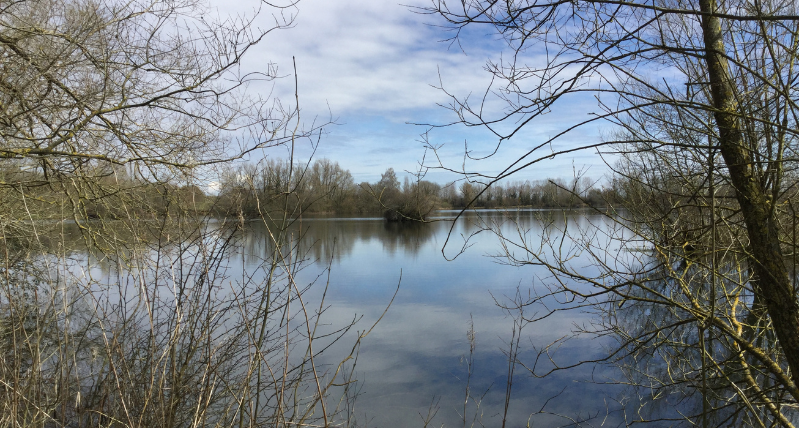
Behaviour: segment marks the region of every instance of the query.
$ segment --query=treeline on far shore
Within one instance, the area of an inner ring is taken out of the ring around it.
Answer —
[[[350,172],[336,162],[321,158],[309,164],[292,164],[282,159],[269,159],[256,164],[244,164],[228,171],[220,182],[219,193],[213,208],[216,215],[238,215],[249,218],[285,212],[294,213],[378,213],[393,221],[424,218],[436,209],[479,208],[501,208],[520,207],[543,208],[577,208],[590,206],[601,207],[619,200],[615,187],[601,187],[587,178],[567,180],[561,179],[496,183],[486,190],[484,184],[473,181],[461,181],[443,185],[425,180],[416,180],[406,176],[401,183],[393,168],[388,168],[377,182],[356,184]]]
[[[133,174],[122,165],[105,165],[101,167],[87,163],[79,165],[72,172],[83,177],[83,181],[71,180],[62,176],[43,174],[41,170],[29,164],[18,164],[8,162],[0,168],[0,199],[6,202],[6,212],[0,214],[0,220],[11,213],[22,213],[26,219],[70,219],[83,220],[133,218],[148,220],[159,219],[176,215],[205,213],[212,209],[214,198],[188,179],[182,180],[180,175],[171,174],[167,171],[150,170],[150,177],[146,178]]]
[[[616,187],[600,187],[588,179],[570,180],[562,179],[497,183],[488,188],[478,182],[462,181],[442,185],[426,180],[399,179],[393,168],[388,168],[375,183],[355,183],[350,172],[340,167],[338,163],[323,158],[308,164],[294,164],[278,159],[269,159],[255,164],[243,164],[228,170],[220,180],[217,195],[210,194],[194,184],[181,184],[177,178],[153,183],[141,178],[137,179],[123,169],[98,169],[92,172],[95,178],[92,185],[79,189],[71,187],[68,182],[43,176],[34,169],[7,167],[0,170],[0,181],[4,183],[23,183],[28,190],[25,210],[34,218],[81,218],[85,219],[160,218],[178,213],[208,214],[220,217],[255,218],[262,216],[276,216],[285,212],[291,216],[313,213],[361,214],[380,215],[391,221],[424,219],[436,209],[481,208],[577,208],[591,206],[600,207],[620,201]],[[80,192],[77,205],[66,196]],[[2,192],[17,192],[20,186],[7,186]]]

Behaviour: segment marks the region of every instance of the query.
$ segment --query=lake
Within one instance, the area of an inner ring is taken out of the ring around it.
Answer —
[[[355,373],[361,389],[354,408],[359,426],[392,427],[422,427],[428,418],[429,426],[501,426],[505,405],[509,349],[515,321],[499,304],[510,304],[514,296],[539,292],[552,275],[542,266],[509,266],[496,256],[503,251],[497,236],[487,231],[477,233],[480,224],[492,224],[508,236],[525,236],[534,244],[542,232],[556,233],[568,221],[570,230],[603,228],[609,223],[603,216],[588,212],[570,213],[520,210],[468,212],[453,225],[451,220],[458,212],[440,211],[430,224],[390,224],[379,218],[316,217],[298,220],[293,229],[302,239],[310,265],[297,276],[298,284],[312,283],[329,265],[329,282],[324,319],[331,327],[347,324],[355,317],[363,317],[358,326],[361,331],[378,319],[396,292],[396,297],[382,320],[362,343]],[[592,425],[618,421],[619,386],[601,384],[618,375],[611,367],[587,365],[535,379],[525,367],[515,366],[506,426],[525,426],[530,419],[536,426],[569,425],[570,419],[593,418]],[[521,363],[533,364],[538,349],[559,339],[571,336],[575,326],[589,323],[594,315],[572,311],[559,313],[524,327],[518,349]],[[581,336],[561,344],[554,356],[562,365],[605,355],[608,342]],[[254,266],[269,252],[264,225],[251,221],[242,240],[243,267]],[[330,362],[350,344],[346,339],[325,353]],[[473,372],[468,376],[467,363],[470,357],[469,327],[474,331]],[[572,262],[590,271],[592,267],[584,255],[576,254]],[[527,307],[525,313],[528,317],[543,307]],[[560,304],[553,299],[546,300],[551,310]],[[465,401],[467,383],[472,397]],[[547,368],[542,360],[538,368]]]
[[[64,307],[62,330],[81,339],[75,369],[86,376],[75,386],[90,394],[97,374],[112,361],[127,368],[133,382],[150,378],[141,413],[148,414],[149,393],[169,398],[174,384],[185,385],[187,410],[196,405],[195,388],[208,388],[209,410],[225,425],[237,425],[238,419],[254,413],[258,423],[272,427],[276,403],[293,402],[293,416],[313,407],[316,385],[310,380],[305,339],[313,328],[314,368],[322,379],[328,380],[361,334],[380,320],[357,348],[357,358],[342,367],[355,373],[343,408],[357,427],[498,426],[568,426],[587,420],[582,426],[617,426],[623,419],[620,402],[635,410],[637,402],[615,381],[624,378],[616,367],[588,363],[540,377],[532,376],[582,361],[601,359],[612,345],[613,336],[576,335],[578,329],[591,329],[602,315],[579,309],[561,310],[585,302],[565,301],[563,295],[550,295],[523,307],[524,322],[518,309],[503,309],[548,293],[556,278],[542,263],[508,263],[507,253],[524,262],[530,254],[542,261],[565,259],[576,274],[595,276],[599,271],[592,261],[598,256],[611,263],[624,263],[634,252],[622,251],[613,220],[591,211],[482,210],[465,213],[453,222],[459,211],[441,211],[427,224],[386,223],[382,218],[317,216],[298,219],[286,230],[293,247],[284,267],[271,270],[273,224],[261,221],[242,222],[232,240],[221,220],[200,224],[189,220],[181,233],[179,222],[164,229],[148,221],[129,226],[109,224],[104,233],[114,238],[128,232],[146,237],[150,227],[154,238],[118,250],[117,255],[80,249],[78,232],[62,230],[62,236],[72,236],[76,249],[65,254],[67,265],[52,262],[52,308]],[[180,354],[198,370],[179,382],[170,375],[177,366],[161,355]],[[206,387],[205,368],[228,389]],[[345,387],[333,387],[327,403],[333,407]],[[282,398],[284,379],[302,379]],[[319,324],[306,323],[304,316],[321,312]],[[121,347],[107,345],[109,338],[125,337]],[[571,241],[571,236],[585,239],[591,251]],[[508,351],[517,356],[516,365],[509,364]],[[135,406],[138,400],[132,390],[128,405]],[[340,334],[339,330],[357,320],[351,330]],[[252,345],[264,337],[263,345]]]
[[[753,305],[738,263],[720,263],[714,275],[687,253],[659,254],[645,238],[652,231],[620,216],[612,218],[590,211],[470,211],[454,221],[457,211],[442,211],[428,224],[390,224],[377,217],[299,217],[283,228],[270,221],[214,220],[179,217],[88,222],[82,231],[69,222],[37,222],[35,241],[21,241],[7,253],[4,294],[0,298],[0,346],[9,375],[20,386],[9,402],[21,421],[54,419],[64,426],[105,426],[111,418],[130,426],[341,426],[366,427],[483,426],[623,426],[625,422],[690,424],[711,402],[706,355],[737,367],[739,339],[729,344],[698,323],[694,306],[706,299],[726,317],[747,317],[736,312],[741,305]],[[721,383],[712,399],[725,406],[711,416],[725,425],[739,416],[737,385]],[[597,363],[620,347],[618,365]]]

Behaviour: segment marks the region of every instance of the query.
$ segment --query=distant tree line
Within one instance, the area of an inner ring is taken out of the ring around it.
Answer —
[[[216,214],[225,216],[238,215],[249,218],[286,212],[295,215],[306,213],[385,213],[387,218],[398,220],[406,217],[423,218],[431,211],[439,207],[441,203],[439,196],[442,187],[437,184],[423,180],[411,183],[407,180],[401,185],[393,169],[389,168],[376,183],[355,183],[350,172],[344,169],[336,162],[324,158],[310,163],[297,163],[292,165],[289,161],[281,159],[268,159],[256,164],[245,164],[231,169],[221,178],[220,189],[214,209]]]
[[[391,221],[425,219],[434,209],[459,208],[498,208],[521,207],[544,208],[577,208],[591,206],[602,206],[619,201],[618,184],[602,187],[588,178],[519,181],[495,184],[486,189],[486,185],[472,181],[464,181],[441,185],[424,179],[412,180],[406,177],[401,184],[393,168],[388,168],[375,183],[364,182],[356,184],[350,172],[344,169],[336,162],[326,159],[294,164],[282,159],[268,159],[256,164],[244,164],[231,169],[222,177],[215,209],[217,215],[238,215],[249,218],[272,213],[283,213],[288,208],[289,213],[380,213]]]
[[[151,181],[142,177],[135,177],[123,168],[88,168],[84,173],[95,177],[95,185],[85,188],[79,205],[71,203],[60,188],[61,182],[45,175],[36,168],[23,168],[9,164],[0,169],[0,180],[5,183],[20,183],[37,188],[37,196],[27,201],[32,215],[37,218],[68,216],[87,219],[115,219],[131,216],[140,218],[169,216],[179,204],[181,212],[209,212],[213,215],[250,218],[287,212],[294,216],[307,213],[379,214],[392,221],[425,219],[435,209],[528,207],[535,208],[575,208],[622,203],[620,196],[625,186],[619,181],[603,188],[586,178],[569,180],[559,179],[497,183],[486,189],[483,183],[464,181],[442,185],[426,180],[412,180],[406,176],[401,183],[393,168],[388,168],[377,182],[355,183],[351,174],[336,162],[326,159],[292,165],[284,159],[269,159],[255,164],[245,164],[230,168],[221,178],[218,196],[209,195],[196,185],[182,183],[179,176]],[[53,211],[53,204],[63,199],[63,207],[68,213]],[[2,191],[14,193],[13,184]],[[122,203],[136,199],[138,204]]]
[[[41,219],[117,219],[126,218],[149,219],[207,212],[214,201],[195,183],[188,182],[179,175],[152,177],[136,176],[123,168],[106,164],[98,165],[87,162],[80,166],[82,176],[92,178],[90,183],[80,183],[79,187],[66,183],[62,176],[47,173],[40,168],[24,163],[5,162],[0,168],[0,198],[16,208],[7,212],[23,212],[26,218]],[[23,189],[27,195],[23,199]]]
[[[459,186],[452,185],[445,187],[441,196],[443,200],[452,208],[462,208],[468,205],[477,208],[498,208],[519,207],[542,208],[579,208],[591,206],[601,207],[622,202],[619,191],[620,183],[615,180],[609,185],[600,187],[597,182],[585,177],[568,180],[560,178],[555,179],[515,181],[504,183],[496,183],[486,189],[484,184],[466,181],[461,182]]]

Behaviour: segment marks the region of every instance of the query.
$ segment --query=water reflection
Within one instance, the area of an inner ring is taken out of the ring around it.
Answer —
[[[392,255],[399,251],[410,257],[415,256],[426,242],[436,234],[438,227],[430,224],[412,223],[396,223],[386,222],[381,218],[312,218],[308,219],[297,219],[288,230],[290,237],[298,242],[297,248],[300,254],[313,261],[329,261],[336,257],[342,258],[349,257],[357,243],[376,242],[381,245],[381,251]],[[267,237],[269,233],[275,233],[275,227],[267,222],[254,221],[247,224],[246,233],[242,235],[243,253],[249,256],[260,257],[268,255],[272,251],[271,242]]]
[[[362,345],[356,373],[364,385],[355,408],[362,426],[421,427],[428,414],[436,413],[431,425],[462,426],[467,372],[464,358],[470,353],[467,332],[472,321],[476,339],[473,374],[470,381],[471,394],[482,401],[469,400],[465,409],[467,422],[477,418],[487,426],[499,426],[502,417],[508,362],[505,354],[514,321],[494,303],[506,302],[518,292],[534,292],[551,273],[537,266],[515,267],[500,264],[489,256],[502,250],[493,234],[479,232],[482,225],[495,227],[507,234],[526,236],[532,240],[551,224],[587,229],[603,222],[602,216],[530,211],[469,213],[454,225],[447,221],[408,225],[384,223],[381,219],[308,219],[295,223],[293,231],[316,264],[297,277],[301,281],[311,282],[330,264],[327,318],[330,328],[362,315],[366,325],[380,317],[402,277],[399,293],[384,319]],[[514,376],[507,426],[525,426],[529,418],[547,403],[543,411],[577,417],[603,417],[614,408],[605,398],[614,396],[616,387],[595,383],[613,375],[608,368],[586,366],[543,379],[532,378],[521,367]],[[574,324],[589,323],[590,314],[559,313],[527,328],[521,347],[521,360],[532,361],[536,357],[534,348],[571,335]],[[578,338],[562,345],[555,355],[561,365],[605,354],[605,342]],[[244,238],[246,258],[266,254],[265,226],[253,224]],[[547,413],[534,416],[533,421],[544,426],[564,425],[568,420]],[[447,256],[457,255],[464,246],[468,249],[450,262],[441,253],[448,237]],[[577,255],[572,262],[588,266],[588,260]],[[454,213],[442,212],[437,220],[454,217]],[[330,349],[331,362],[339,349]],[[621,416],[611,414],[606,424]]]
[[[306,218],[295,221],[287,233],[297,241],[294,252],[311,263],[295,276],[300,288],[323,277],[329,282],[321,335],[362,315],[364,328],[378,319],[393,296],[401,277],[401,285],[389,312],[362,345],[355,373],[363,385],[355,409],[361,426],[420,427],[434,413],[430,426],[461,426],[476,419],[487,426],[499,426],[505,405],[508,359],[504,352],[508,347],[514,320],[495,303],[506,302],[518,293],[535,293],[551,272],[539,266],[509,267],[488,256],[502,251],[494,234],[476,233],[489,226],[508,235],[523,237],[533,242],[553,224],[580,229],[603,227],[603,216],[522,210],[471,212],[454,224],[446,219],[454,217],[455,212],[443,212],[430,224],[392,224],[376,218]],[[614,409],[607,398],[615,396],[618,388],[600,383],[615,374],[609,368],[586,366],[543,379],[533,378],[519,367],[513,378],[513,394],[508,406],[508,426],[523,426],[546,405],[532,420],[542,426],[567,425],[567,420],[552,414],[582,418],[597,417],[601,419]],[[259,266],[275,251],[268,236],[277,230],[267,222],[249,222],[239,237],[225,275],[231,279],[247,277],[259,284]],[[520,347],[521,361],[534,361],[536,348],[572,334],[573,326],[590,322],[591,314],[558,313],[525,329]],[[606,342],[579,338],[563,344],[554,355],[561,365],[604,355]],[[475,331],[474,372],[468,380],[473,399],[465,401],[468,374],[464,358],[469,358],[470,345],[466,334],[472,324]],[[341,340],[324,353],[317,362],[335,363],[353,341]],[[591,270],[588,255],[575,254],[571,262]],[[109,276],[118,275],[115,265],[103,262],[96,266]],[[324,288],[312,289],[305,297],[320,296]],[[605,423],[618,422],[620,416],[612,413]],[[446,256],[459,256],[449,262],[441,252],[446,242]]]

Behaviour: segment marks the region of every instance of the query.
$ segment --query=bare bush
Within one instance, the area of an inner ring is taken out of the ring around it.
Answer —
[[[297,272],[311,260],[290,231],[289,203],[294,189],[284,189],[281,215],[262,220],[269,230],[270,251],[247,263],[236,238],[245,223],[238,220],[210,221],[202,187],[215,178],[213,168],[268,147],[299,144],[319,129],[303,129],[297,105],[288,106],[243,89],[276,78],[276,68],[246,74],[240,69],[243,56],[271,32],[292,26],[296,3],[258,5],[255,12],[272,15],[274,27],[262,31],[253,24],[257,15],[216,18],[198,2],[100,2],[89,0],[34,0],[0,4],[0,238],[2,290],[0,294],[0,426],[332,426],[352,423],[351,383],[361,333],[337,363],[321,365],[316,357],[352,327],[346,324],[332,332],[323,327],[325,280],[313,300],[308,293],[314,282],[299,282]]]
[[[461,124],[485,126],[498,137],[493,152],[502,154],[504,142],[570,101],[581,102],[589,95],[595,110],[584,120],[573,120],[553,137],[542,139],[495,176],[459,169],[470,179],[481,179],[488,187],[542,161],[580,151],[613,152],[614,186],[621,198],[609,220],[613,227],[578,229],[570,222],[555,225],[542,236],[501,236],[511,263],[544,265],[552,275],[540,279],[547,289],[530,301],[516,302],[510,306],[527,306],[553,299],[566,304],[557,310],[587,310],[596,314],[596,325],[575,329],[575,333],[616,337],[617,343],[605,360],[619,364],[628,378],[619,380],[637,387],[624,423],[667,423],[708,426],[794,426],[799,395],[799,308],[795,275],[796,110],[797,12],[794,2],[766,1],[542,2],[469,0],[453,4],[437,1],[418,11],[438,15],[452,27],[455,42],[470,27],[485,25],[493,29],[513,54],[486,65],[495,80],[479,101],[451,96],[450,106]],[[574,131],[599,122],[611,127],[607,137],[592,143],[558,145]],[[536,376],[569,366],[525,363]],[[541,363],[557,344],[541,347]],[[661,407],[657,413],[638,408]],[[502,105],[496,110],[486,100]]]

